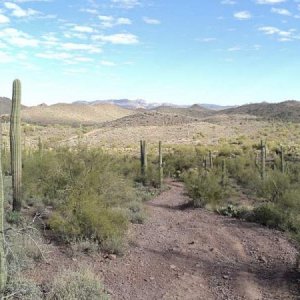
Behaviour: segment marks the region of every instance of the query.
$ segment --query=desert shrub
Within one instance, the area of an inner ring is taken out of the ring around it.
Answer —
[[[208,204],[215,206],[221,204],[221,203],[225,196],[225,191],[224,187],[220,184],[221,178],[217,171],[212,171],[208,172],[201,170],[200,172],[194,171],[189,172],[184,175],[184,180],[189,196],[193,199],[191,204],[195,207],[204,207]]]
[[[194,167],[199,165],[200,153],[202,153],[201,150],[198,150],[197,153],[193,147],[186,148],[180,147],[182,148],[176,147],[178,148],[175,148],[170,152],[164,155],[164,163],[165,165],[164,170],[165,174],[167,174],[171,176],[176,176]]]
[[[260,180],[259,188],[257,193],[259,197],[260,196],[263,197],[270,201],[274,202],[278,202],[282,198],[286,191],[288,191],[290,187],[290,181],[288,175],[282,173],[278,171],[269,170],[268,174],[265,180],[264,181]]]
[[[34,266],[34,262],[39,261],[46,258],[48,252],[47,247],[43,241],[41,234],[37,229],[30,227],[25,227],[23,228],[13,228],[8,231],[6,235],[6,239],[8,271],[9,276],[12,277],[19,272],[27,268],[30,268]]]
[[[19,275],[15,275],[17,276],[12,277],[9,279],[4,293],[4,297],[6,297],[2,299],[13,299],[32,300],[40,300],[44,299],[44,296],[42,291],[40,287],[33,282]]]
[[[107,294],[105,292],[100,280],[90,269],[86,268],[82,268],[77,271],[67,270],[59,274],[54,280],[50,287],[50,291],[45,299],[50,300],[78,300],[82,299],[99,300],[104,300],[109,299]]]
[[[70,240],[86,238],[94,240],[103,243],[107,240],[120,240],[127,228],[127,223],[128,219],[124,213],[105,207],[95,199],[82,196],[79,198],[73,198],[52,215],[49,221],[50,227],[61,237],[65,240]],[[112,252],[119,252],[119,250],[113,249],[106,249]]]
[[[111,156],[97,149],[88,150],[83,147],[79,147],[74,151],[64,148],[53,151],[44,151],[42,155],[35,153],[32,157],[28,157],[24,165],[24,177],[25,199],[37,208],[41,204],[53,206],[54,210],[47,223],[55,234],[67,241],[71,241],[84,239],[93,240],[101,244],[112,245],[111,249],[106,245],[107,250],[116,253],[121,252],[118,246],[122,244],[122,238],[127,228],[128,221],[140,222],[142,218],[142,210],[137,211],[138,204],[141,200],[134,185],[138,171],[136,160],[126,157],[122,157],[117,155]],[[131,206],[132,202],[136,202],[135,207]]]
[[[10,224],[14,224],[19,225],[23,222],[23,219],[20,213],[15,211],[7,211],[5,214],[6,222]]]
[[[285,227],[286,220],[286,216],[283,212],[276,204],[272,203],[267,203],[257,207],[253,210],[253,214],[250,216],[248,220],[254,222],[267,226],[271,228],[275,228],[284,229]]]
[[[142,224],[144,221],[146,217],[143,207],[140,201],[132,201],[127,205],[128,209],[129,220],[133,223],[136,224]]]
[[[76,255],[76,253],[80,253],[91,254],[97,253],[100,247],[98,242],[96,242],[90,239],[77,239],[76,241],[72,241],[70,244],[70,248],[72,252],[73,255]]]

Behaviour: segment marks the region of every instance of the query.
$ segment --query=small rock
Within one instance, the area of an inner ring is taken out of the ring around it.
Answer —
[[[196,242],[192,241],[187,244],[191,245],[196,244],[194,243]]]
[[[113,254],[110,254],[106,257],[111,260],[116,260],[117,256]]]
[[[212,252],[216,249],[213,248],[208,249]]]
[[[152,281],[156,279],[154,277],[150,277],[151,282]]]
[[[170,267],[173,271],[174,270],[177,268],[175,265],[170,265]]]
[[[267,259],[263,256],[260,256],[258,257],[259,261],[260,261],[264,263],[267,263]]]
[[[223,279],[229,280],[227,279],[229,279],[229,276],[227,275],[223,275]]]

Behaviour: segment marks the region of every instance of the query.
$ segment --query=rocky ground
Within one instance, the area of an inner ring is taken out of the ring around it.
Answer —
[[[124,257],[111,261],[103,270],[105,285],[111,293],[114,299],[269,299],[300,299],[299,284],[295,270],[297,251],[284,235],[258,225],[220,216],[204,210],[183,210],[182,205],[187,201],[182,184],[171,181],[170,189],[147,204],[150,217],[144,225],[135,225],[132,232],[132,238],[130,250]]]
[[[66,268],[76,269],[78,265],[86,264],[103,278],[104,284],[112,299],[144,300],[161,299],[228,299],[232,300],[243,299],[255,300],[260,299],[300,299],[300,277],[295,268],[296,264],[297,250],[284,234],[258,225],[218,215],[209,211],[199,209],[195,210],[183,208],[188,199],[184,192],[183,184],[176,182],[168,182],[170,188],[151,201],[146,204],[149,216],[145,224],[132,226],[129,233],[130,244],[128,249],[123,257],[98,255],[90,256],[83,254],[73,258],[65,249],[52,245],[51,258],[47,263],[43,262],[26,275],[42,284]]]

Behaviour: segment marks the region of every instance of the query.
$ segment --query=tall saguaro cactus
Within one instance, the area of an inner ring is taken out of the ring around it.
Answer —
[[[223,187],[226,185],[226,161],[224,158],[222,161],[222,172],[221,183]]]
[[[141,140],[140,143],[141,158],[140,156],[141,164],[141,173],[144,184],[146,183],[147,173],[148,162],[147,161],[147,147],[146,142],[145,140]]]
[[[5,287],[7,279],[7,269],[5,252],[4,247],[4,241],[5,243],[4,236],[4,188],[3,184],[2,163],[2,152],[0,148],[0,294],[1,294]],[[2,145],[2,132],[0,132],[0,139]],[[1,121],[0,119],[0,126],[2,129]]]
[[[284,149],[282,145],[281,147],[280,157],[281,167],[281,172],[284,173],[285,173],[285,164],[284,153]]]
[[[209,151],[209,166],[211,170],[213,167],[213,160],[212,151]]]
[[[159,141],[159,184],[161,188],[163,184],[163,163],[162,148],[162,143],[163,142]]]
[[[263,181],[265,178],[266,162],[266,147],[263,141],[261,139],[261,177]]]
[[[21,126],[20,122],[21,122],[20,118],[21,96],[21,84],[20,80],[16,79],[13,83],[12,106],[11,116],[10,121],[10,137],[11,159],[12,180],[13,188],[13,211],[21,211],[21,204],[22,172],[21,144]]]

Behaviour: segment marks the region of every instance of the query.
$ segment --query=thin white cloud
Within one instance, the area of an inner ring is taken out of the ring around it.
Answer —
[[[93,28],[88,26],[83,26],[77,25],[73,27],[72,30],[83,33],[93,33],[94,31],[94,29]]]
[[[0,24],[5,24],[10,22],[10,19],[6,16],[2,14],[0,14]]]
[[[205,43],[213,42],[217,40],[216,38],[212,37],[205,37],[207,38],[199,39],[195,39],[198,41]]]
[[[141,4],[140,1],[136,0],[111,0],[112,4],[118,6],[122,8],[129,9],[133,8],[140,5]]]
[[[274,6],[271,10],[271,12],[277,14],[287,16],[292,16],[292,14],[289,10],[282,8],[274,8]]]
[[[234,12],[234,17],[239,20],[247,20],[252,18],[252,16],[250,12],[246,11],[240,11],[235,13]]]
[[[285,0],[256,0],[256,3],[261,4],[272,4],[270,5],[275,4],[279,4],[287,1]]]
[[[161,24],[161,21],[157,19],[147,17],[143,17],[143,21],[147,24],[153,25],[157,25]]]
[[[6,52],[0,51],[0,63],[3,64],[5,63],[9,63],[15,60],[14,59],[12,56],[7,53]]]
[[[101,65],[109,67],[113,67],[117,65],[113,62],[111,61],[102,60],[100,63]]]
[[[229,48],[226,50],[230,52],[240,51],[241,49],[241,47],[237,46]]]
[[[220,2],[222,3],[220,4],[229,5],[235,5],[237,2],[234,0],[224,0]]]
[[[115,26],[122,25],[131,25],[132,23],[132,21],[128,18],[122,18],[124,17],[118,18],[114,18],[113,16],[99,15],[98,17],[101,22],[101,26],[107,28],[111,28]]]
[[[282,30],[276,27],[270,26],[262,26],[264,27],[260,27],[257,29],[265,34],[265,35],[274,36],[276,37],[278,41],[283,42],[292,41],[298,39],[300,39],[299,38],[296,33],[296,29]]]
[[[120,34],[104,35],[97,35],[92,37],[93,40],[98,41],[106,42],[114,44],[119,44],[128,45],[135,44],[139,43],[138,37],[136,35],[127,33],[118,33]]]
[[[39,45],[39,41],[31,36],[25,33],[14,28],[7,28],[0,31],[0,39],[4,40],[5,41],[11,45],[18,47],[36,47]]]
[[[73,43],[63,43],[61,46],[63,50],[70,51],[86,51],[90,53],[100,53],[103,51],[100,48],[91,44]]]
[[[26,17],[28,17],[40,14],[41,13],[37,11],[30,8],[28,9],[24,9],[19,6],[16,4],[12,2],[5,2],[4,5],[7,9],[11,11],[11,15],[19,18]]]

